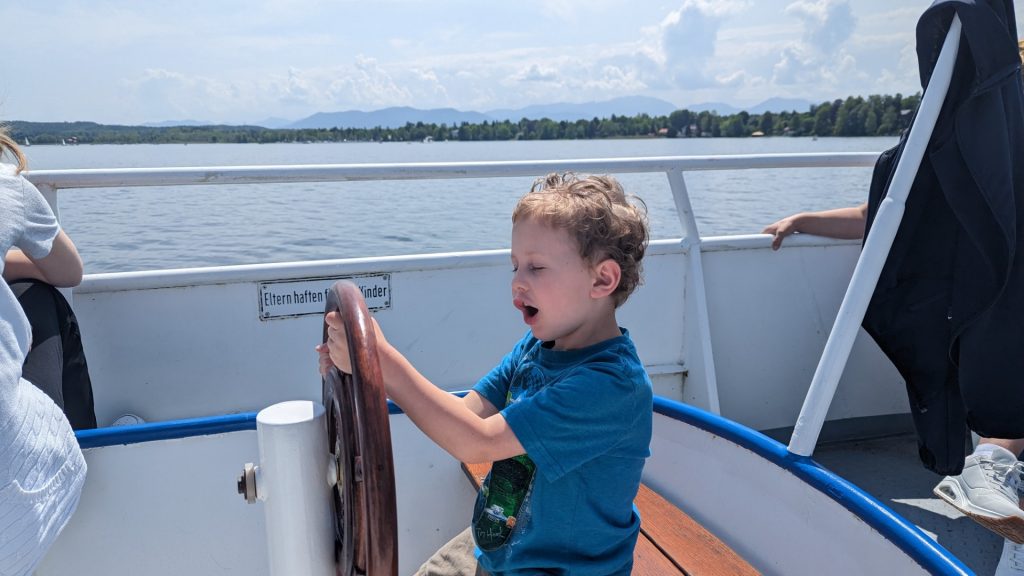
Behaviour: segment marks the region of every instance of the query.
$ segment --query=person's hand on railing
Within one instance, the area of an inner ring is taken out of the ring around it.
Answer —
[[[773,235],[771,246],[773,250],[778,250],[786,237],[796,233],[806,233],[830,238],[849,239],[858,239],[863,238],[867,215],[867,203],[858,206],[826,210],[814,212],[802,212],[788,216],[766,227],[761,233]]]
[[[769,234],[773,236],[771,246],[774,251],[780,248],[784,238],[791,235],[799,231],[799,221],[803,214],[801,213],[788,216],[769,225],[761,232],[764,234]]]

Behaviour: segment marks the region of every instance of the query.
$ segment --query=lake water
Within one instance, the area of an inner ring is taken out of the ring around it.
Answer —
[[[510,178],[480,180],[319,183],[245,186],[204,186],[71,190],[60,193],[61,222],[79,247],[89,273],[421,253],[509,247],[510,213],[517,199],[528,190],[532,179]],[[667,139],[570,141],[388,143],[36,146],[24,148],[32,169],[149,167],[563,159],[800,152],[879,152],[898,143],[895,138],[820,138]],[[754,233],[781,217],[794,212],[859,204],[866,199],[870,176],[869,168],[845,169],[758,170],[686,173],[686,179],[701,236]],[[649,208],[652,238],[677,238],[682,232],[664,174],[622,175],[626,191],[641,196]]]

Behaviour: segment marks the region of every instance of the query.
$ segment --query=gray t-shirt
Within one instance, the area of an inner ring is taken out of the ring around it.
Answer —
[[[0,514],[3,536],[0,540],[0,574],[30,575],[76,508],[86,472],[86,464],[70,426],[59,407],[35,386],[21,378],[22,365],[31,345],[31,327],[13,293],[5,282],[0,282]],[[59,227],[51,209],[37,189],[8,164],[0,164],[0,256],[15,246],[35,259],[49,255]],[[5,265],[0,258],[0,274]]]
[[[53,213],[46,201],[34,186],[15,172],[15,168],[7,164],[0,164],[0,255],[5,255],[12,247],[18,248],[35,259],[48,255],[59,228]],[[16,382],[21,375],[21,368],[30,346],[30,326],[12,292],[4,283],[0,290],[0,379],[3,385],[0,389],[0,402],[8,395],[12,387],[9,383]],[[5,262],[0,258],[0,276],[4,270]]]

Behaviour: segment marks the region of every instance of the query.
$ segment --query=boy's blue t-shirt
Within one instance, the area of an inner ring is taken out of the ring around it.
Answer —
[[[472,521],[480,566],[494,575],[551,573],[556,574],[629,574],[641,519],[632,504],[639,487],[644,460],[648,457],[652,426],[652,386],[626,329],[620,336],[580,350],[554,351],[528,333],[502,361],[472,388],[500,410],[527,454],[495,463],[477,499]]]

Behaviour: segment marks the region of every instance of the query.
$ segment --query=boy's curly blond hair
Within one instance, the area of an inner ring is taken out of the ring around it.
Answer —
[[[621,185],[614,177],[606,175],[581,177],[571,172],[550,174],[535,181],[529,193],[520,199],[512,215],[513,224],[519,219],[534,218],[548,225],[566,230],[576,241],[581,257],[593,265],[609,257],[617,262],[621,270],[621,280],[612,295],[615,306],[619,307],[642,282],[642,261],[648,242],[648,228],[646,206],[640,198],[631,195],[628,199]]]

